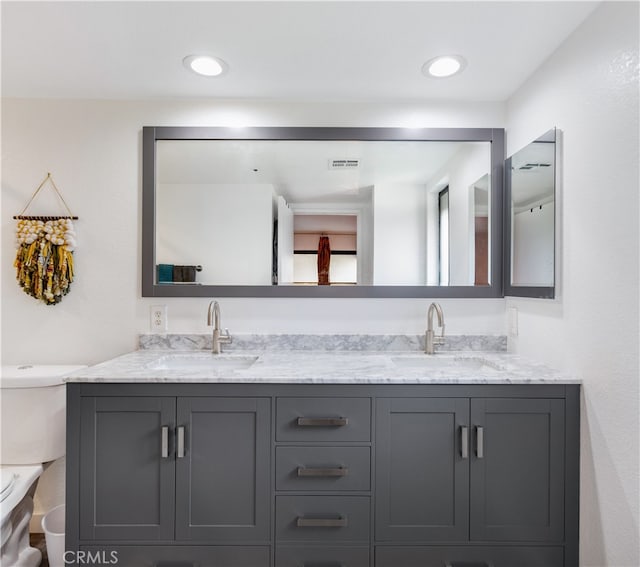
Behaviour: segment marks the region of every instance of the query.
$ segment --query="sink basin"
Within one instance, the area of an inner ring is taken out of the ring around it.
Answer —
[[[428,369],[436,371],[456,370],[493,371],[500,370],[500,368],[491,362],[480,357],[440,357],[436,355],[409,355],[405,356],[398,356],[390,358],[397,367]]]
[[[231,370],[247,369],[257,361],[258,356],[225,354],[217,355],[210,353],[196,353],[192,354],[172,354],[163,356],[157,360],[149,364],[148,368],[154,370]]]

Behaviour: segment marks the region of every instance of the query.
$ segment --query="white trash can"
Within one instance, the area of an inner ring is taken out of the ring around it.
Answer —
[[[55,507],[45,514],[42,521],[42,526],[44,530],[48,560],[50,567],[65,567],[64,559],[65,545],[65,504]]]

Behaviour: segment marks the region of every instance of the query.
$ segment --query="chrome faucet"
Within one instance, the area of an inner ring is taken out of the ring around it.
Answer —
[[[219,354],[222,352],[221,347],[222,344],[232,344],[232,338],[227,328],[224,334],[221,333],[220,324],[220,307],[218,301],[211,301],[208,308],[207,322],[208,326],[213,326],[213,336],[212,353]]]
[[[444,317],[442,309],[440,305],[436,303],[431,303],[427,312],[427,325],[425,347],[425,353],[431,355],[435,353],[434,345],[444,345],[444,334],[445,332]],[[438,321],[438,325],[441,329],[441,335],[436,337],[433,328],[433,318],[434,310],[437,315]]]

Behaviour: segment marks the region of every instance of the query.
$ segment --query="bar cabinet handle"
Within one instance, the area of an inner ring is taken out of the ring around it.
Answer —
[[[478,459],[484,458],[484,428],[481,426],[476,426],[476,455]]]
[[[161,458],[168,458],[169,454],[169,426],[161,426]]]
[[[468,457],[469,444],[468,437],[468,426],[460,426],[461,444],[461,459],[467,459]]]
[[[335,417],[315,418],[297,417],[297,425],[304,427],[337,427],[346,426],[348,423],[348,419],[343,417]]]
[[[346,527],[348,526],[348,521],[347,517],[331,518],[312,518],[298,517],[296,520],[296,527],[314,527],[323,528]]]
[[[177,429],[177,458],[184,458],[185,454],[185,427],[180,425]]]
[[[297,467],[297,477],[344,477],[348,475],[348,468],[344,467],[326,468],[315,468]]]

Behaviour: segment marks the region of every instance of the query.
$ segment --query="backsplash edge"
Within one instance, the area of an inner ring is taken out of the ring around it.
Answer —
[[[233,343],[224,347],[227,352],[251,350],[304,351],[424,351],[425,339],[424,334],[416,335],[389,334],[383,335],[355,334],[239,334],[233,336]],[[212,348],[212,334],[149,334],[138,335],[138,350],[206,350]],[[456,351],[474,351],[507,352],[507,337],[503,335],[445,335],[445,345],[438,346],[436,350],[445,352]]]

